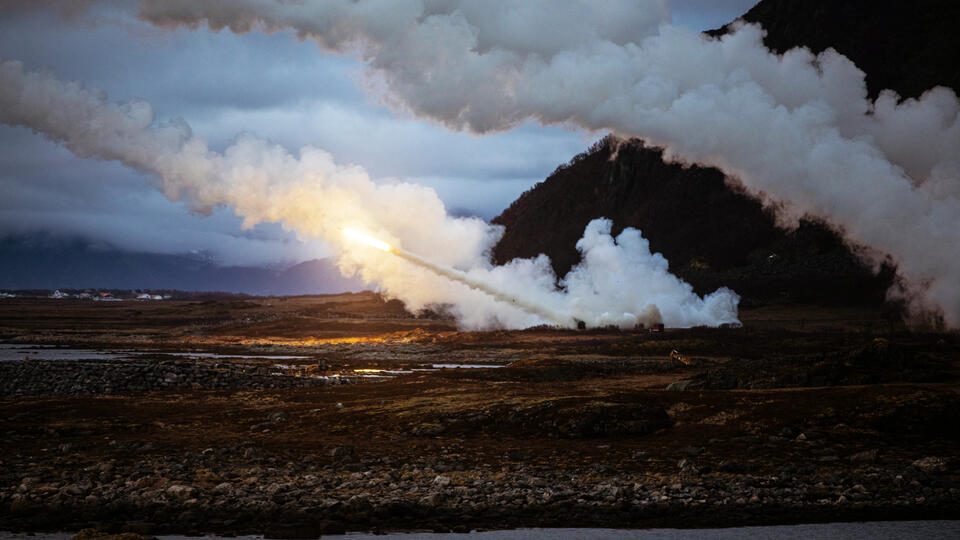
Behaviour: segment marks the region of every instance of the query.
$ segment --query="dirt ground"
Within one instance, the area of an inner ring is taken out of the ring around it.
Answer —
[[[743,328],[668,330],[664,333],[535,329],[520,331],[458,332],[452,320],[415,316],[371,293],[203,302],[114,302],[0,299],[0,342],[91,348],[172,351],[198,350],[234,354],[298,354],[326,364],[330,370],[393,369],[440,361],[507,367],[419,371],[364,384],[265,391],[181,390],[126,394],[0,398],[0,529],[71,530],[87,526],[142,532],[276,532],[279,523],[300,525],[277,536],[314,536],[324,531],[536,526],[698,526],[856,519],[959,518],[960,452],[958,445],[960,335],[910,332],[868,311],[810,306],[768,307],[742,313]],[[300,486],[287,496],[249,491],[267,484]],[[219,519],[225,498],[236,501],[242,518]],[[556,487],[542,500],[537,482],[545,478]],[[283,512],[297,506],[317,509],[294,519]],[[185,485],[196,495],[182,500],[174,488]],[[129,487],[149,476],[161,486]],[[669,358],[675,349],[685,361]]]

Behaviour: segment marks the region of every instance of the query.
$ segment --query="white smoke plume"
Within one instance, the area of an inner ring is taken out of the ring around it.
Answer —
[[[281,147],[248,134],[239,135],[223,153],[214,152],[181,120],[157,124],[152,107],[144,101],[111,104],[104,95],[72,82],[63,82],[49,72],[27,72],[18,61],[0,61],[0,123],[26,127],[64,146],[78,156],[117,161],[155,176],[163,193],[172,200],[184,200],[199,212],[220,205],[232,207],[248,227],[263,221],[276,221],[301,235],[322,237],[339,249],[339,267],[347,274],[358,273],[367,283],[375,283],[414,310],[437,304],[447,305],[463,328],[525,327],[547,322],[574,324],[574,316],[592,326],[663,322],[671,326],[713,325],[736,321],[737,295],[725,289],[700,300],[687,285],[668,273],[665,259],[651,253],[637,230],[624,231],[614,244],[608,222],[597,221],[590,225],[580,245],[585,262],[567,276],[566,290],[559,290],[548,259],[518,260],[497,268],[489,263],[489,252],[503,231],[477,218],[456,218],[449,216],[434,190],[409,183],[377,184],[360,167],[339,165],[323,150],[304,146],[296,157]],[[434,269],[426,270],[404,258],[346,239],[339,231],[345,227],[361,230],[428,260]],[[442,276],[441,267],[454,268],[460,283]],[[517,298],[516,305],[502,298]]]
[[[830,49],[817,56],[802,48],[776,56],[762,45],[762,28],[743,24],[717,41],[665,23],[669,17],[665,1],[610,2],[562,1],[494,2],[465,0],[282,2],[274,0],[141,0],[139,17],[156,25],[200,27],[238,32],[291,29],[328,51],[356,56],[367,63],[370,89],[392,106],[455,128],[480,132],[509,129],[530,118],[545,124],[564,124],[634,136],[666,149],[667,159],[717,167],[777,210],[780,223],[789,227],[806,215],[821,218],[840,231],[851,244],[868,247],[864,254],[875,264],[887,256],[897,267],[912,311],[939,313],[948,326],[960,327],[960,157],[960,102],[951,90],[936,87],[917,99],[902,100],[889,90],[872,102],[867,96],[863,73],[850,61]]]

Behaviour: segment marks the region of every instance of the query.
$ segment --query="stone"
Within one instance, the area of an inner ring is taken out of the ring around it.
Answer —
[[[170,496],[177,498],[187,499],[191,498],[195,491],[194,487],[176,484],[166,489],[165,493]]]
[[[852,455],[847,458],[852,462],[872,462],[876,461],[878,454],[878,449],[872,449],[856,453]]]
[[[917,460],[912,463],[913,467],[927,473],[934,472],[942,472],[946,470],[946,462],[941,458],[929,456]]]
[[[128,532],[116,534],[112,534],[94,529],[83,529],[72,537],[71,540],[147,540],[148,537],[132,532]]]
[[[85,486],[77,484],[72,484],[63,488],[60,492],[75,496],[85,495],[90,489]]]
[[[505,452],[504,455],[507,459],[514,461],[519,461],[527,458],[527,452],[520,449],[510,449]]]
[[[669,384],[666,388],[667,391],[684,391],[688,389],[693,382],[692,380],[681,380],[679,381],[675,381]]]
[[[352,456],[354,453],[354,447],[350,446],[339,446],[331,449],[330,452],[330,456],[336,458],[346,458]]]

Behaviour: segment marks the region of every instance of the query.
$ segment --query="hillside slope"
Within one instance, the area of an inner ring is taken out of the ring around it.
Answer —
[[[646,147],[639,141],[618,141],[606,138],[521,196],[493,222],[507,226],[506,233],[493,252],[500,264],[516,257],[532,257],[547,252],[559,277],[564,275],[580,258],[574,246],[589,221],[601,216],[613,219],[615,235],[627,226],[639,228],[650,242],[651,249],[666,256],[673,272],[692,284],[701,295],[724,285],[732,288],[754,304],[775,301],[880,304],[891,279],[888,271],[878,278],[861,264],[835,233],[820,224],[804,221],[796,231],[779,230],[759,202],[738,192],[724,183],[724,175],[715,169],[663,163],[660,150]]]
[[[628,226],[641,229],[655,251],[661,252],[670,262],[671,268],[703,294],[725,284],[745,296],[747,303],[776,301],[881,304],[893,274],[888,268],[876,276],[860,262],[836,234],[820,223],[803,222],[797,231],[780,231],[759,203],[724,183],[724,175],[716,169],[665,164],[658,149],[644,147],[638,140],[613,145],[605,139],[558,170],[519,198],[492,222],[506,226],[506,233],[493,252],[497,263],[544,253],[550,256],[557,274],[562,277],[580,259],[574,245],[591,219],[604,216],[613,220],[615,233]],[[907,4],[893,1],[763,0],[743,17],[767,28],[766,44],[778,52],[803,44],[818,52],[832,45],[867,72],[868,89],[875,96],[879,88],[891,88],[906,96],[916,96],[923,90],[942,83],[960,92],[960,42],[950,29],[960,22],[960,3],[930,0]],[[707,33],[721,35],[725,28]]]

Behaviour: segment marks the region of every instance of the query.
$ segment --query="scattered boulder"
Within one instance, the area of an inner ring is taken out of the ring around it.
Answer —
[[[917,460],[912,463],[912,467],[920,470],[926,473],[941,472],[946,471],[946,462],[944,459],[937,457],[929,456]]]
[[[354,446],[339,446],[337,447],[333,447],[330,451],[330,456],[334,458],[341,459],[352,457],[354,454]]]
[[[960,437],[960,432],[955,428],[960,422],[960,397],[951,392],[927,391],[919,391],[907,395],[879,398],[871,405],[866,406],[863,411],[863,415],[871,426],[879,431],[899,435],[909,435],[936,436],[953,439]]]
[[[492,415],[492,428],[497,431],[534,433],[559,438],[578,439],[608,437],[624,437],[645,435],[672,425],[672,421],[664,408],[658,405],[635,401],[622,402],[591,400],[584,398],[570,398],[559,400],[552,400],[508,408]]]
[[[432,422],[426,422],[428,423],[419,424],[411,427],[411,434],[422,436],[434,436],[442,434],[446,431],[446,427],[442,423]]]
[[[850,462],[856,463],[876,462],[878,454],[878,449],[871,449],[853,454],[848,458]]]
[[[95,529],[89,528],[80,531],[71,538],[71,540],[155,540],[154,538],[131,532],[119,533],[109,533]]]
[[[166,489],[166,494],[172,497],[180,499],[188,499],[192,497],[196,490],[192,486],[178,485],[173,485]]]
[[[280,373],[274,373],[266,366],[173,359],[132,358],[112,360],[35,360],[28,362],[0,362],[0,396],[26,396],[136,393],[169,389],[262,389],[308,387],[357,382],[348,376],[332,379],[301,377]],[[271,415],[270,422],[277,423],[286,420],[285,412]]]
[[[679,381],[676,390],[695,389],[723,390],[736,389],[761,389],[879,384],[893,382],[929,382],[944,378],[949,368],[948,359],[928,354],[916,354],[886,339],[878,338],[863,345],[835,352],[784,356],[756,359],[735,359],[696,375],[688,381]]]
[[[671,391],[683,391],[689,389],[693,381],[689,379],[684,379],[686,380],[675,381],[669,384],[666,388],[666,390]]]

